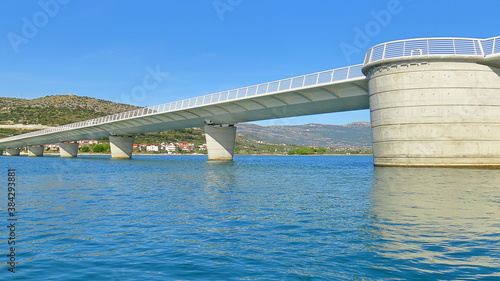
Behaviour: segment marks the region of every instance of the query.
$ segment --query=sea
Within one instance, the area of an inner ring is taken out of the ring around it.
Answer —
[[[208,162],[206,156],[135,155],[132,159],[112,159],[108,156],[80,156],[76,158],[60,158],[56,155],[40,157],[0,157],[1,184],[0,199],[0,275],[0,280],[328,280],[500,280],[500,170],[429,168],[373,168],[373,156],[236,156],[233,162]]]

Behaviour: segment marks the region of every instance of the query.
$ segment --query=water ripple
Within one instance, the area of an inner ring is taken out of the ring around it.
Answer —
[[[18,274],[8,275],[5,264],[0,269],[0,278],[6,277],[10,280],[463,280],[492,280],[499,277],[500,259],[500,214],[499,171],[428,169],[373,168],[372,158],[368,156],[342,157],[305,157],[239,156],[231,163],[207,163],[205,157],[138,156],[131,160],[118,161],[99,156],[85,156],[74,159],[11,157],[1,158],[7,166],[17,169],[19,177],[19,219]],[[2,257],[6,254],[7,244],[3,242]]]

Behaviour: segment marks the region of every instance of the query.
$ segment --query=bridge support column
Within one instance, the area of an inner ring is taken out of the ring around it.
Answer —
[[[416,56],[411,58],[388,59],[366,65],[363,70],[369,79],[370,105],[375,166],[417,166],[440,167],[477,167],[500,168],[500,68],[478,64],[476,58],[442,56],[438,58]]]
[[[37,157],[43,156],[44,150],[45,148],[42,146],[29,146],[28,149],[28,156]]]
[[[109,138],[110,142],[111,154],[112,158],[122,158],[127,159],[132,157],[132,153],[135,136],[110,136]]]
[[[78,143],[69,143],[61,142],[60,144],[59,142],[59,147],[60,157],[67,158],[73,157],[77,157],[78,151]]]
[[[6,155],[9,156],[19,156],[20,154],[20,149],[18,148],[7,148],[6,151]]]
[[[232,161],[233,159],[235,141],[236,131],[236,127],[233,125],[224,126],[218,125],[206,125],[204,128],[205,132],[207,147],[208,156],[208,160],[215,161]]]

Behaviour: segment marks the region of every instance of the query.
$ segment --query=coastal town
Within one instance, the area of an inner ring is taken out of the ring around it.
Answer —
[[[194,153],[205,154],[207,149],[206,144],[196,145],[194,143],[184,142],[178,142],[172,143],[163,142],[161,143],[139,143],[133,145],[133,150],[137,152],[150,153],[178,154],[185,154]],[[109,142],[91,139],[87,140],[83,140],[77,141],[80,152],[106,152],[109,148]],[[59,143],[52,143],[44,146],[47,152],[54,151],[54,152],[59,150]]]
[[[238,144],[235,150],[235,154],[246,155],[256,155],[260,154],[265,155],[354,155],[359,154],[364,155],[372,153],[371,149],[367,148],[343,146],[344,147],[333,147],[303,146],[280,144],[272,144],[261,141],[256,141],[255,144],[249,143]],[[142,143],[137,143],[133,144],[133,151],[137,154],[165,154],[169,155],[202,154],[207,154],[207,147],[206,143],[197,145],[191,142],[179,141],[178,142]],[[98,140],[94,139],[76,141],[79,153],[88,154],[110,154],[110,143],[105,139]],[[52,144],[42,145],[45,154],[58,154],[60,149],[60,143],[50,143]],[[19,148],[23,154],[27,153],[28,147]]]

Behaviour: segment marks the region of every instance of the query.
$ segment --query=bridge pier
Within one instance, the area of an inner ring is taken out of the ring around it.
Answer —
[[[112,158],[118,158],[127,159],[132,157],[133,146],[134,142],[135,136],[117,136],[113,135],[109,137],[110,142],[111,154]]]
[[[42,146],[29,146],[28,149],[28,156],[33,157],[39,157],[43,156],[44,150],[45,148]]]
[[[208,156],[208,161],[232,161],[233,159],[235,140],[236,132],[236,128],[232,123],[227,126],[209,124],[204,126],[206,139]]]
[[[444,55],[440,57],[424,56],[385,59],[366,65],[363,69],[369,80],[369,93],[375,166],[418,166],[441,167],[500,167],[500,68],[479,64],[478,57],[456,57]]]
[[[77,157],[78,151],[78,143],[71,143],[61,142],[60,144],[59,142],[59,147],[60,157],[66,158]]]
[[[19,156],[20,154],[20,149],[18,148],[7,148],[6,151],[6,155],[9,156]]]

